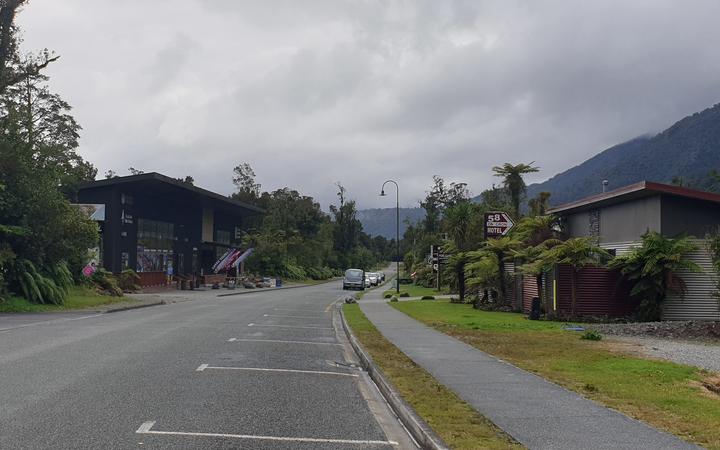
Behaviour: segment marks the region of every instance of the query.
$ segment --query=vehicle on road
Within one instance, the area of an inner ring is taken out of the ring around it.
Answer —
[[[343,279],[343,290],[354,289],[362,290],[366,287],[365,284],[365,272],[361,269],[348,269],[345,273]]]
[[[379,283],[379,278],[377,273],[372,273],[372,272],[367,274],[370,281],[371,286],[377,286]]]
[[[366,273],[365,277],[364,284],[366,288],[371,287],[372,285],[370,281],[370,279],[368,275]]]

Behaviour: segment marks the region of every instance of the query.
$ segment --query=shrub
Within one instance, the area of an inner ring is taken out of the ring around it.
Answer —
[[[100,293],[113,296],[123,296],[123,291],[118,285],[117,280],[113,274],[102,268],[99,268],[91,277],[91,281]]]
[[[435,297],[430,295],[426,295],[421,297],[421,300],[435,300]]]
[[[125,292],[135,292],[141,289],[140,284],[140,276],[136,272],[131,269],[126,269],[121,272],[118,278],[117,282],[120,289]]]
[[[393,295],[390,293],[385,293],[384,296],[384,298],[388,299],[392,297]]]
[[[410,294],[407,292],[401,292],[399,295],[399,296],[404,298],[409,297],[410,297]]]
[[[69,287],[73,284],[72,274],[68,270],[66,263],[62,262],[58,263],[45,273],[41,273],[31,261],[22,259],[15,262],[10,269],[11,274],[11,278],[14,282],[14,290],[31,302],[43,304],[54,304],[59,305],[63,304],[67,295]]]
[[[393,296],[390,298],[390,302],[397,302],[399,301],[397,297],[395,296]]]
[[[602,335],[598,332],[595,330],[587,330],[581,337],[581,339],[595,341],[599,341],[602,339]]]

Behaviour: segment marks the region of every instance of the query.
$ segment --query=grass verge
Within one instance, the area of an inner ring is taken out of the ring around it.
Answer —
[[[91,289],[79,286],[71,287],[68,297],[63,305],[45,305],[32,303],[23,298],[15,296],[9,296],[0,302],[0,313],[22,313],[62,311],[82,309],[126,301],[128,298],[106,296],[100,295]]]
[[[427,372],[416,364],[386,339],[382,335],[364,315],[357,304],[344,304],[343,309],[347,321],[356,337],[400,394],[452,449],[518,449],[523,448],[443,385],[439,383]]]
[[[694,367],[663,361],[646,359],[629,353],[626,345],[610,340],[597,341],[581,340],[580,333],[563,331],[561,322],[529,321],[521,314],[478,311],[467,305],[444,302],[426,302],[415,301],[390,304],[395,308],[424,323],[476,347],[615,409],[709,449],[720,450],[720,396],[705,386],[717,384],[717,375]]]
[[[431,296],[441,295],[440,292],[433,288],[429,288],[412,284],[400,284],[400,292],[407,292],[410,297],[421,297],[426,295]],[[396,291],[394,284],[389,287],[391,288],[383,291],[383,296],[389,293],[394,295]]]

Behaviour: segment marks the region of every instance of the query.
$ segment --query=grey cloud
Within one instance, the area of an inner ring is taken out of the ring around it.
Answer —
[[[720,100],[720,60],[715,55],[720,29],[713,23],[720,14],[720,4],[710,0],[681,4],[670,0],[585,2],[558,1],[406,1],[182,0],[155,2],[125,2],[70,0],[60,9],[50,0],[34,0],[20,16],[28,48],[52,47],[64,56],[50,72],[54,86],[73,106],[83,128],[82,153],[102,171],[133,166],[177,176],[192,174],[200,185],[222,192],[231,191],[231,168],[239,162],[250,161],[265,189],[293,186],[327,204],[335,200],[334,182],[341,179],[362,207],[390,205],[375,192],[386,178],[396,178],[401,184],[404,205],[421,199],[434,174],[469,183],[475,194],[497,182],[489,168],[506,161],[536,161],[544,170],[533,179],[547,178],[620,141],[660,129],[687,114],[704,108]]]

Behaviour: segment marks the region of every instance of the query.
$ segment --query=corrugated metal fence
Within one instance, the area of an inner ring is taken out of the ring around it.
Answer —
[[[684,299],[673,293],[666,298],[663,308],[663,320],[720,320],[720,300],[713,295],[717,288],[718,277],[712,264],[705,240],[695,240],[698,249],[689,255],[690,259],[696,263],[704,270],[700,273],[686,272],[680,273],[680,277],[686,282],[687,294]]]

